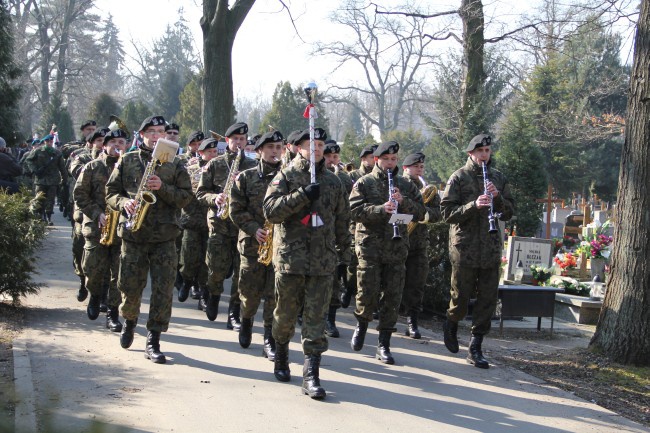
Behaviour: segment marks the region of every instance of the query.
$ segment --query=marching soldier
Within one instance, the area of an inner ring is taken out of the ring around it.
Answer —
[[[355,182],[360,178],[365,175],[371,173],[375,164],[374,153],[378,146],[379,145],[373,144],[375,145],[369,145],[364,147],[360,153],[360,167],[357,169],[349,173],[351,178]]]
[[[325,399],[326,393],[320,384],[319,371],[322,353],[328,349],[328,342],[324,332],[325,323],[323,319],[330,301],[333,277],[339,260],[337,252],[344,255],[349,251],[350,242],[349,225],[349,208],[346,191],[338,178],[324,166],[323,153],[327,136],[323,129],[315,128],[316,183],[310,183],[310,146],[309,131],[304,131],[296,141],[299,146],[299,153],[289,166],[281,170],[269,185],[263,205],[265,218],[274,225],[274,258],[276,302],[272,330],[272,335],[276,342],[276,354],[274,366],[274,376],[283,383],[290,380],[288,353],[289,342],[295,333],[295,325],[298,312],[303,304],[302,343],[304,358],[302,392],[315,399]]]
[[[405,278],[405,262],[408,254],[409,238],[405,224],[397,226],[399,237],[394,236],[396,228],[389,223],[390,216],[397,211],[407,214],[412,214],[415,221],[423,220],[425,212],[420,192],[414,184],[401,177],[397,177],[399,144],[393,141],[380,143],[374,154],[376,164],[371,173],[364,176],[355,183],[350,198],[352,222],[356,222],[355,246],[358,259],[357,280],[358,288],[355,313],[358,323],[351,342],[352,350],[358,351],[362,350],[369,322],[373,320],[373,311],[379,310],[377,359],[386,364],[394,364],[394,359],[390,351],[390,341],[392,333],[396,331],[395,326]],[[391,193],[388,175],[389,170],[392,176],[393,190]]]
[[[186,147],[186,151],[181,155],[181,159],[186,160],[188,166],[197,163],[201,158],[199,152],[199,148],[203,141],[206,137],[202,131],[195,131],[191,133],[187,140]],[[216,148],[216,142],[215,144],[215,150]]]
[[[127,132],[118,129],[107,134],[103,137],[104,149],[98,157],[85,165],[79,175],[73,193],[76,208],[83,213],[83,226],[82,231],[85,241],[82,267],[86,280],[86,287],[91,296],[87,308],[87,315],[90,320],[95,320],[99,316],[101,300],[107,296],[107,305],[106,328],[113,332],[119,332],[123,329],[119,319],[118,307],[122,298],[117,288],[121,242],[115,233],[109,232],[116,226],[118,215],[107,213],[106,198],[106,184],[118,159],[126,148]],[[108,280],[108,291],[105,295],[105,284]]]
[[[418,327],[418,317],[422,307],[422,302],[427,276],[429,271],[427,249],[429,241],[428,229],[426,224],[436,222],[441,219],[440,206],[440,198],[436,190],[430,190],[430,198],[428,203],[425,197],[425,218],[417,223],[409,223],[409,230],[413,227],[412,231],[409,231],[409,249],[406,264],[405,280],[402,298],[402,305],[408,315],[406,335],[418,340],[422,337]],[[424,188],[423,180],[425,154],[417,152],[407,156],[402,165],[404,173],[403,177],[414,183],[423,194]]]
[[[179,140],[180,127],[178,124],[174,123],[170,123],[165,126],[165,138],[168,140],[179,143]]]
[[[239,228],[238,248],[240,256],[239,290],[241,302],[242,325],[239,334],[239,343],[244,349],[251,345],[253,320],[262,299],[264,299],[263,317],[264,337],[263,356],[274,362],[276,346],[272,334],[273,312],[275,307],[274,278],[273,266],[258,262],[260,245],[265,244],[272,251],[272,233],[268,233],[262,205],[268,186],[281,166],[280,160],[283,144],[283,135],[278,131],[272,131],[261,136],[255,143],[255,150],[260,156],[257,167],[248,169],[239,174],[232,190],[230,201],[232,222]]]
[[[457,336],[458,322],[465,317],[470,296],[476,292],[476,302],[473,308],[471,335],[467,361],[479,368],[489,368],[489,363],[482,355],[482,343],[491,326],[491,319],[496,307],[500,264],[503,245],[503,236],[499,228],[496,233],[489,233],[489,215],[492,204],[494,212],[501,213],[500,219],[506,221],[512,217],[514,210],[514,203],[507,180],[502,173],[491,167],[491,136],[484,134],[480,134],[472,138],[466,149],[468,156],[466,164],[451,175],[447,183],[441,202],[441,210],[444,221],[450,224],[449,252],[452,265],[451,288],[451,297],[446,320],[443,325],[445,347],[454,354],[459,351]],[[483,164],[485,164],[489,180],[484,183]]]
[[[183,229],[183,237],[179,263],[183,284],[178,293],[178,300],[183,303],[191,293],[193,299],[200,299],[202,293],[207,290],[207,277],[208,273],[206,261],[207,240],[209,235],[207,219],[208,211],[208,206],[201,204],[194,195],[189,204],[181,210],[181,225]],[[196,192],[203,171],[211,160],[217,157],[217,141],[213,138],[203,139],[198,149],[199,158],[196,162],[185,166],[191,181],[193,191]],[[203,309],[201,303],[199,301],[199,309]],[[193,156],[188,162],[195,160]]]
[[[121,212],[118,234],[122,239],[118,288],[122,294],[121,313],[125,320],[120,339],[120,345],[125,349],[130,347],[133,342],[143,291],[147,283],[147,275],[151,274],[151,296],[147,326],[148,334],[144,356],[155,363],[166,363],[165,355],[160,351],[160,334],[167,331],[171,315],[174,283],[178,261],[176,251],[175,240],[179,233],[177,211],[189,203],[192,196],[192,188],[188,174],[179,158],[174,158],[156,167],[154,174],[145,179],[143,185],[157,197],[157,201],[149,207],[139,230],[133,231],[125,227],[128,217],[135,213],[142,178],[148,165],[152,160],[152,152],[159,138],[165,135],[165,119],[161,116],[153,116],[144,120],[138,131],[143,140],[138,150],[124,154],[110,176],[106,189],[106,201],[110,207]]]
[[[209,293],[206,301],[206,316],[211,322],[217,318],[219,301],[224,289],[223,284],[225,279],[232,276],[228,318],[226,324],[228,329],[233,329],[239,332],[241,326],[240,317],[240,303],[238,291],[239,257],[237,250],[237,242],[238,230],[231,221],[226,212],[230,192],[226,188],[231,188],[234,183],[234,177],[241,171],[255,166],[257,162],[243,156],[243,150],[247,143],[248,125],[240,122],[230,126],[225,133],[227,148],[225,154],[213,159],[202,173],[196,196],[201,203],[209,207],[208,215],[210,232],[206,256],[206,262],[208,266],[208,287]],[[231,168],[239,161],[237,171]]]

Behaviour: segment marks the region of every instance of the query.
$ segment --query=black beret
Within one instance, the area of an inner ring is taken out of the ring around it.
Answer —
[[[94,142],[97,138],[104,138],[110,131],[110,129],[106,128],[100,128],[96,130],[91,134],[89,134],[86,140],[90,143]]]
[[[287,142],[290,144],[294,144],[296,143],[296,139],[302,136],[302,130],[295,130],[290,133],[287,138]]]
[[[145,119],[142,123],[138,131],[142,131],[146,129],[147,127],[152,126],[166,126],[166,122],[163,116],[155,115],[156,116],[151,116]]]
[[[486,134],[479,134],[472,138],[469,144],[465,150],[466,152],[470,152],[480,147],[487,146],[491,146],[492,142],[491,136]]]
[[[165,131],[172,130],[180,131],[180,127],[178,124],[174,123],[170,123],[165,126]]]
[[[190,134],[187,140],[187,142],[188,146],[191,142],[196,141],[203,141],[205,138],[205,136],[203,132],[201,131],[195,131],[191,134]]]
[[[95,120],[88,120],[81,124],[80,129],[81,130],[89,126],[96,126],[97,124]]]
[[[232,125],[226,130],[225,137],[229,137],[235,134],[246,135],[248,132],[248,127],[247,123],[239,122]]]
[[[326,146],[332,144],[337,144],[336,140],[330,139],[329,139],[325,141],[325,144]]]
[[[339,145],[333,140],[328,144],[326,144],[323,154],[329,154],[336,153],[336,154],[340,153],[341,149]]]
[[[213,148],[217,148],[218,140],[214,138],[207,138],[202,141],[198,149],[200,151],[202,151]]]
[[[377,149],[378,145],[374,144],[375,145],[369,145],[363,148],[360,154],[360,158],[364,157],[369,154],[373,154],[376,149]]]
[[[405,166],[411,166],[418,163],[423,163],[425,159],[425,155],[421,152],[418,152],[407,155],[405,158],[402,165]]]
[[[377,148],[374,152],[373,155],[376,157],[386,154],[394,154],[398,153],[399,149],[399,144],[394,141],[388,141],[379,144]]]
[[[127,140],[128,136],[127,132],[120,129],[116,129],[118,130],[110,131],[105,134],[104,138],[103,143],[106,144],[112,139],[117,138],[123,138]]]
[[[247,146],[249,145],[253,145],[255,150],[258,147],[255,147],[256,142],[262,137],[262,134],[257,134],[247,140]]]
[[[314,128],[314,139],[323,141],[327,140],[327,134],[323,128]],[[302,130],[300,136],[296,137],[295,142],[296,145],[300,145],[301,142],[310,139],[310,134],[309,130]]]
[[[256,141],[254,149],[257,150],[263,146],[264,144],[269,143],[282,142],[284,138],[280,131],[272,131],[264,134]]]

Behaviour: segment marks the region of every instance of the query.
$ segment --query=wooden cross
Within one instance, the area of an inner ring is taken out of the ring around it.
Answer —
[[[545,203],[547,212],[546,221],[546,239],[551,239],[551,228],[550,230],[551,222],[551,205],[554,203],[561,203],[564,207],[564,200],[558,199],[553,199],[553,188],[550,183],[548,186],[547,198],[537,199],[536,200],[537,203]]]

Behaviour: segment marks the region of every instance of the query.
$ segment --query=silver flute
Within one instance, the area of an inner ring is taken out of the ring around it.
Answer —
[[[497,233],[498,231],[496,220],[501,217],[501,213],[494,213],[493,206],[493,196],[488,190],[488,185],[489,181],[486,162],[482,162],[482,170],[484,185],[484,194],[489,195],[491,199],[488,217],[489,227],[489,233]]]
[[[393,197],[394,192],[395,194],[395,189],[391,169],[387,170],[388,180],[389,200],[395,204],[395,208],[393,214],[399,213],[397,209],[398,203]],[[401,239],[401,236],[399,232],[399,227],[397,223],[393,223],[393,235],[392,239],[395,240]]]

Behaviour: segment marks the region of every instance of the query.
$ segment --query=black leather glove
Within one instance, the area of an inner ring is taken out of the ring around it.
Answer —
[[[314,201],[318,199],[320,195],[320,184],[318,183],[314,183],[308,185],[304,187],[304,191],[310,201]]]
[[[347,265],[345,264],[339,264],[337,267],[337,276],[338,280],[341,280],[346,281],[347,279]]]

